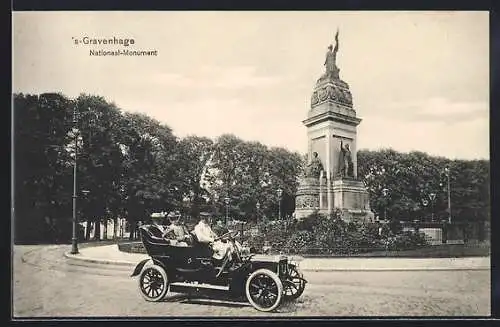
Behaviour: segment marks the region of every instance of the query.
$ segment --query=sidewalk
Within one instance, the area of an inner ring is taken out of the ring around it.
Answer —
[[[294,257],[302,271],[416,271],[439,270],[490,270],[490,257],[445,258],[362,258],[358,257],[352,258],[310,258]],[[118,246],[114,244],[111,245],[81,248],[79,254],[73,255],[65,252],[67,258],[101,264],[108,264],[122,266],[132,267],[139,263],[141,260],[149,258],[146,254],[128,253],[119,251]]]

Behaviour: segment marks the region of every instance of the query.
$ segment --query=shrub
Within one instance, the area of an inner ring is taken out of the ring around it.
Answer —
[[[347,255],[384,249],[397,250],[415,249],[426,245],[425,237],[421,234],[409,232],[399,233],[392,237],[390,233],[379,235],[379,225],[372,223],[347,223],[340,218],[340,211],[337,210],[331,218],[318,213],[312,214],[301,221],[282,221],[258,222],[259,234],[248,240],[249,245],[261,250],[265,240],[269,242],[274,251],[283,251],[287,253],[294,254],[339,255]]]
[[[302,220],[295,223],[294,226],[296,230],[301,230],[313,232],[314,231],[314,227],[318,224],[319,221],[328,218],[318,213],[313,213]]]
[[[428,244],[424,234],[416,232],[407,231],[399,234],[395,236],[389,237],[387,245],[389,250],[408,250],[413,249],[424,246]]]
[[[274,221],[264,222],[262,221],[257,224],[258,233],[254,236],[250,237],[247,241],[250,247],[253,247],[259,250],[264,246],[264,241],[268,241],[272,247],[278,251],[284,250],[287,240],[291,237],[292,233],[289,222],[276,220],[278,221]]]
[[[303,251],[309,244],[314,243],[314,234],[310,231],[304,230],[294,232],[291,236],[286,242],[284,249],[287,253],[296,254],[303,253]]]

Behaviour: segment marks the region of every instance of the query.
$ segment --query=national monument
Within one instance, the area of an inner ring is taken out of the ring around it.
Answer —
[[[357,116],[353,105],[352,96],[347,83],[340,79],[336,60],[339,44],[337,31],[335,38],[335,47],[329,46],[325,61],[325,72],[317,81],[312,94],[310,108],[303,123],[307,127],[308,149],[308,162],[300,178],[296,198],[295,218],[300,220],[315,212],[331,216],[337,208],[342,212],[342,219],[346,221],[372,221],[374,216],[370,208],[368,192],[363,182],[358,179],[356,148],[357,127],[361,121]]]

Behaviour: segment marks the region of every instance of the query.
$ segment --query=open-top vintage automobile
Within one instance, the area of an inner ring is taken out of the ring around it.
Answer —
[[[199,295],[223,297],[228,299],[248,301],[255,309],[262,311],[273,311],[284,301],[296,299],[304,292],[306,281],[296,264],[290,262],[286,256],[280,255],[275,256],[254,254],[242,254],[235,245],[236,253],[232,263],[226,267],[227,257],[220,260],[212,258],[212,248],[206,244],[199,243],[194,234],[192,243],[188,246],[175,246],[162,237],[156,226],[152,225],[142,225],[140,229],[142,241],[150,259],[145,259],[138,264],[131,276],[138,276],[138,285],[142,296],[148,301],[160,301],[164,299],[168,291],[176,293],[184,293],[193,296]],[[235,232],[229,232],[217,238],[235,244]]]

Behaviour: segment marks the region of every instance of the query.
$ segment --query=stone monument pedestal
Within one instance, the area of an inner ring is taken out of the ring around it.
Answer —
[[[300,177],[299,184],[296,195],[296,201],[295,218],[300,220],[310,215],[319,211],[321,207],[324,197],[321,197],[320,194],[325,193],[321,190],[325,183],[324,178],[306,177]]]
[[[340,209],[342,219],[347,222],[370,222],[374,220],[374,215],[370,208],[369,201],[369,195],[364,185],[361,181],[349,178],[337,179],[330,182],[323,176],[319,178],[309,177],[304,177],[300,178],[296,196],[296,201],[295,218],[301,220],[314,213],[322,214],[329,217],[334,213],[336,209]]]
[[[333,188],[334,207],[340,209],[342,213],[341,217],[344,221],[351,222],[373,222],[374,218],[374,215],[370,208],[369,201],[369,194],[362,181],[350,178],[341,178],[333,181]]]

